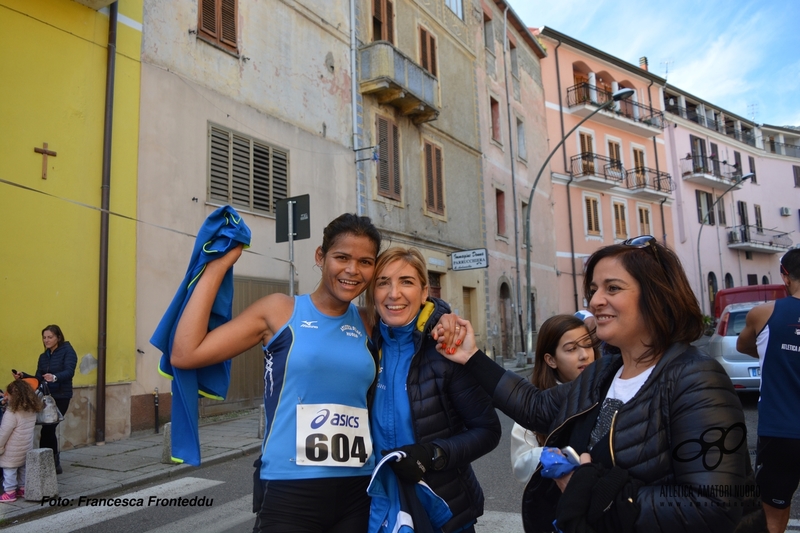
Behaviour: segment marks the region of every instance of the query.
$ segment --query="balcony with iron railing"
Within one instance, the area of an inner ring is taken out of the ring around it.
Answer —
[[[586,187],[598,190],[606,190],[624,183],[626,172],[620,161],[612,159],[602,155],[589,152],[585,152],[571,157],[571,170],[576,182],[580,183]]]
[[[662,112],[651,107],[631,100],[621,100],[603,112],[597,114],[593,119],[607,125],[627,131],[634,134],[651,137],[664,128],[664,117]],[[589,84],[585,81],[567,89],[567,103],[572,113],[580,117],[585,117],[594,112],[596,108],[613,99],[613,93]]]
[[[684,180],[708,187],[719,188],[727,188],[737,183],[741,177],[742,173],[735,165],[731,165],[726,162],[715,158],[696,155],[690,155],[680,161],[680,166],[682,175]],[[737,190],[742,187],[739,183]]]
[[[760,253],[772,254],[785,252],[793,245],[793,241],[789,237],[787,232],[782,232],[753,225],[741,225],[727,228],[727,234],[728,248],[742,251]]]
[[[771,140],[766,143],[765,149],[771,153],[776,154],[785,155],[791,157],[800,158],[800,146],[790,144],[782,143],[775,141]]]
[[[668,173],[645,167],[636,167],[627,171],[625,183],[626,188],[630,190],[643,199],[652,200],[659,200],[670,196],[674,189],[674,183],[671,177]]]
[[[751,130],[736,130],[735,126],[731,123],[725,123],[716,119],[708,117],[698,113],[696,108],[687,108],[681,107],[676,104],[667,104],[665,108],[667,112],[684,118],[699,125],[716,132],[737,140],[755,148],[756,144],[755,133]]]
[[[391,105],[399,109],[402,114],[410,117],[415,124],[437,120],[440,111],[438,81],[435,77],[387,41],[377,41],[359,48],[360,59],[359,80],[361,93],[376,96],[379,103]]]

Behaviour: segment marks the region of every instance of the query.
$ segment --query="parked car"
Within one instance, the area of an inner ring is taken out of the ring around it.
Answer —
[[[722,312],[720,319],[714,333],[708,343],[708,353],[721,364],[731,379],[735,389],[740,392],[759,390],[761,379],[760,374],[761,370],[758,359],[740,352],[735,348],[739,334],[744,328],[747,313],[754,307],[763,302],[748,302],[727,305]]]

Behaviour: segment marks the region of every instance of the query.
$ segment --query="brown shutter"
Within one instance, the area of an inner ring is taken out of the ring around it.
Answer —
[[[236,47],[237,43],[236,19],[237,17],[237,0],[221,0],[221,24],[220,41],[233,47]]]
[[[391,148],[392,155],[392,175],[394,199],[399,200],[401,199],[401,184],[399,162],[400,157],[398,128],[396,124],[391,124],[392,138]]]
[[[421,46],[420,63],[422,68],[429,71],[428,52],[428,35],[426,30],[420,27],[420,40]]]
[[[435,210],[435,186],[433,172],[433,146],[429,143],[425,142],[425,157],[426,179],[426,205],[429,210]]]
[[[429,44],[428,49],[429,53],[429,57],[430,73],[435,76],[437,76],[436,51],[436,41],[434,36],[429,33]]]
[[[391,189],[390,184],[391,180],[390,171],[390,156],[389,129],[389,124],[387,120],[377,115],[376,120],[376,128],[378,140],[378,177],[378,193],[385,196],[391,194]]]
[[[394,45],[393,26],[393,2],[390,0],[386,0],[386,16],[384,21],[386,38],[385,39]]]
[[[436,193],[436,209],[439,214],[444,214],[443,182],[442,169],[442,152],[440,147],[434,147],[435,155],[435,171]]]
[[[200,0],[200,17],[199,26],[202,31],[213,37],[217,38],[217,15],[216,0]]]

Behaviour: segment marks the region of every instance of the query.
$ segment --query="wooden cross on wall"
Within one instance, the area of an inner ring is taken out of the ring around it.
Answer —
[[[44,142],[42,148],[35,147],[34,151],[43,155],[42,172],[42,179],[47,179],[47,160],[48,156],[57,157],[57,152],[48,150],[48,143]]]

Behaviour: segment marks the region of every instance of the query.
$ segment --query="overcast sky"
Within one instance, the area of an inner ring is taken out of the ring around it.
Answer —
[[[669,83],[724,109],[759,123],[800,126],[800,0],[675,0],[668,2],[646,0],[509,0],[512,7],[528,27],[549,27],[637,66],[641,56],[647,56],[651,72],[668,79]]]

